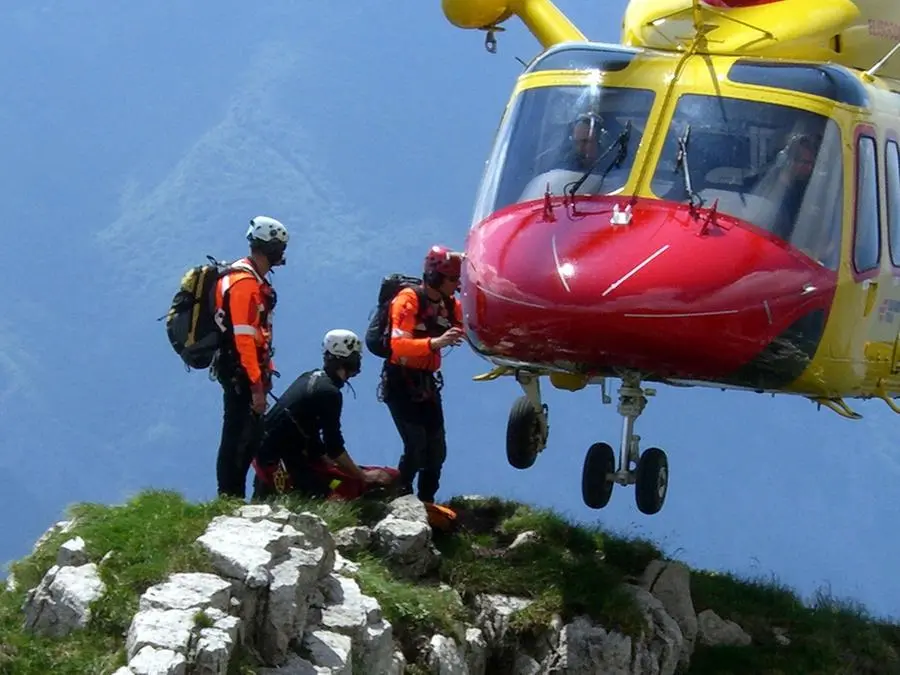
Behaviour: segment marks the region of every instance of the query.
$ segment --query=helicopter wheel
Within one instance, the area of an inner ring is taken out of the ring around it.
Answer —
[[[508,418],[506,448],[508,462],[512,467],[522,470],[529,468],[533,465],[539,452],[542,448],[543,436],[542,421],[538,413],[527,396],[522,396],[514,402]]]
[[[616,471],[615,456],[613,449],[608,443],[594,443],[589,449],[585,457],[582,476],[582,495],[584,503],[590,508],[597,509],[605,507],[609,503],[614,485],[613,478]]]
[[[642,454],[637,464],[635,487],[635,498],[638,509],[644,514],[653,515],[660,511],[664,504],[667,493],[668,479],[669,475],[667,457],[664,451],[658,448],[651,447]]]

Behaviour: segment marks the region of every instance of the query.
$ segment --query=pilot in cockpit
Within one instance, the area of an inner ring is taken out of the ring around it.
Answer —
[[[580,115],[574,120],[570,127],[568,151],[564,155],[560,168],[576,171],[586,171],[590,169],[599,156],[601,143],[607,134],[602,117],[591,111]]]

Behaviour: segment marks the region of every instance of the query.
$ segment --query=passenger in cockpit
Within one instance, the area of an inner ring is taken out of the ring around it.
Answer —
[[[777,154],[773,163],[754,183],[752,190],[755,194],[768,198],[774,207],[770,214],[769,230],[786,241],[790,241],[797,216],[803,204],[805,193],[815,165],[819,145],[814,138],[805,134],[792,136],[785,145]]]

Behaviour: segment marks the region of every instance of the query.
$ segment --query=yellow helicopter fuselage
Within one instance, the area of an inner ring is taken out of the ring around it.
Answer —
[[[651,381],[803,395],[847,417],[858,417],[842,399],[880,396],[896,411],[892,397],[900,394],[900,50],[900,2],[886,0],[632,0],[623,17],[621,45],[591,42],[550,0],[443,0],[444,15],[458,27],[493,31],[513,16],[520,18],[544,48],[516,81],[486,166],[467,243],[463,304],[470,343],[498,368],[485,378],[525,371],[548,376],[556,387],[576,390],[597,379],[632,371]],[[574,146],[579,124],[603,152],[599,183],[573,181],[553,163]]]

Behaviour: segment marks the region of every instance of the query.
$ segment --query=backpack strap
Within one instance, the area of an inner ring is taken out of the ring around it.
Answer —
[[[429,301],[423,282],[423,283],[415,285],[413,288],[416,294],[417,300],[417,306],[416,317],[417,321],[421,318],[424,313],[424,309]]]
[[[245,263],[243,259],[240,259],[231,263],[221,262],[217,264],[223,267],[220,273],[220,281],[231,274],[237,272],[248,272],[252,274],[261,285],[267,285],[271,286],[259,273],[252,264]],[[223,295],[224,306],[227,314],[227,308],[228,304],[227,299],[231,286],[230,280],[224,284]]]
[[[224,278],[235,272],[250,272],[261,284],[265,282],[253,265],[248,263],[241,259],[231,262],[217,260],[211,256],[207,256],[208,260],[220,267],[219,281],[224,287],[222,291],[223,299],[223,305],[222,309],[223,315],[221,324],[217,323],[221,332],[230,338],[233,338],[232,323],[229,307],[229,296],[231,288],[231,281]],[[233,344],[230,339],[220,350],[229,352],[234,357]]]
[[[417,319],[421,318],[424,312],[424,308],[431,301],[427,296],[423,282],[414,287],[417,297],[418,302]],[[449,320],[452,326],[456,326],[455,309],[457,299],[453,296],[448,297],[444,296],[441,301],[448,313]]]
[[[257,280],[261,284],[268,283],[259,273],[252,264],[247,263],[242,259],[235,261],[228,265],[225,272],[226,274],[231,272],[240,270],[250,272]]]
[[[452,326],[457,326],[456,317],[456,307],[457,299],[453,296],[445,297],[444,300],[445,307],[448,312],[449,320]]]

